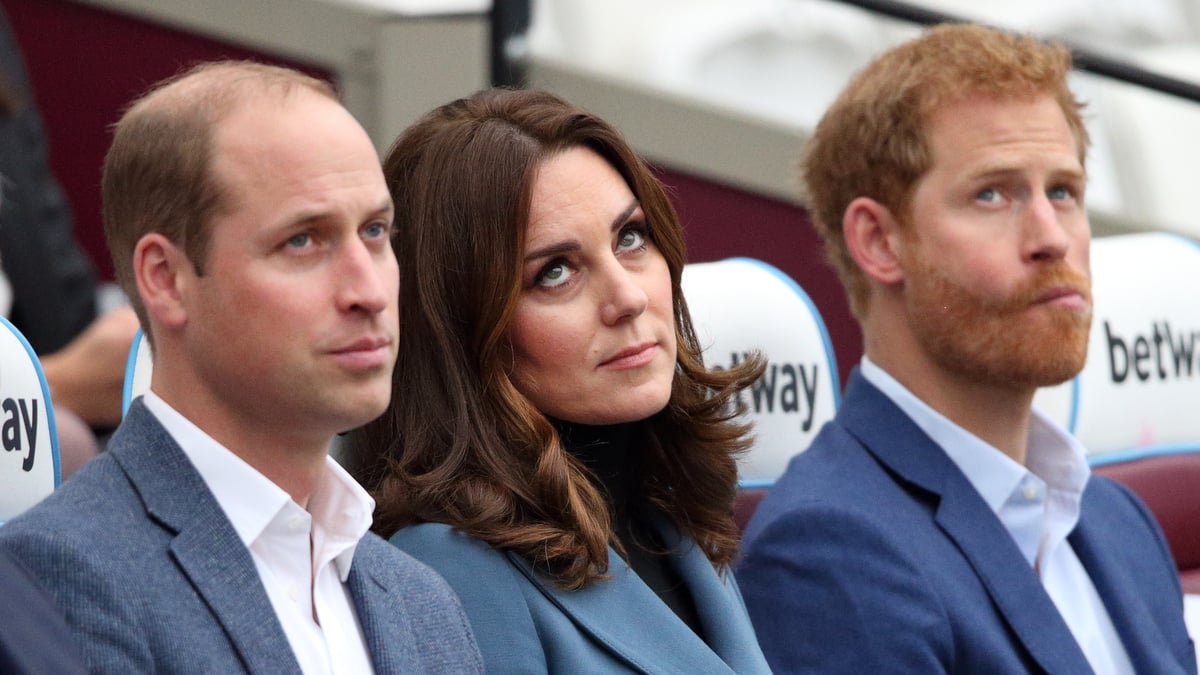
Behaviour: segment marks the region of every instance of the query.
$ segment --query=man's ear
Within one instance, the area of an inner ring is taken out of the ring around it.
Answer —
[[[196,277],[194,269],[186,254],[172,242],[160,233],[151,233],[142,237],[135,246],[133,258],[133,268],[139,294],[152,321],[163,326],[178,328],[187,322],[187,307],[185,301],[185,293],[192,279]]]
[[[880,284],[889,285],[903,281],[904,275],[900,256],[902,243],[898,224],[888,208],[871,198],[859,197],[852,201],[845,211],[843,219],[843,235],[850,255],[867,276]]]

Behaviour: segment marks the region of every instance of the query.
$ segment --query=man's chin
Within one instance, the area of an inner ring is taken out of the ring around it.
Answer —
[[[1024,359],[1022,363],[1012,364],[1010,370],[1014,383],[1033,388],[1052,387],[1071,380],[1081,372],[1086,360],[1086,348],[1070,354],[1063,354],[1061,350],[1057,352],[1043,352],[1034,358]]]

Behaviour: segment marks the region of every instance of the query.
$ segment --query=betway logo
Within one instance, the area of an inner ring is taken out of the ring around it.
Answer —
[[[747,406],[758,414],[771,414],[775,413],[800,415],[800,429],[806,432],[812,428],[818,385],[819,364],[769,362],[762,376],[751,385],[748,392],[753,405]],[[747,357],[747,353],[739,354],[733,351],[730,362],[735,366]],[[745,405],[745,390],[739,394],[739,403]]]
[[[1146,334],[1134,333],[1128,337],[1114,333],[1110,324],[1106,319],[1103,323],[1107,344],[1111,378],[1114,383],[1124,383],[1132,373],[1140,381],[1190,378],[1200,373],[1200,367],[1196,365],[1198,331],[1185,331],[1173,330],[1168,320],[1152,322],[1150,331]]]

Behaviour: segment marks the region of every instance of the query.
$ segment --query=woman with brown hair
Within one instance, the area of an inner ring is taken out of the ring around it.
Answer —
[[[681,227],[662,186],[611,125],[547,93],[491,90],[437,108],[401,135],[383,164],[397,213],[394,246],[401,265],[401,338],[391,408],[351,439],[360,475],[377,497],[376,530],[444,576],[462,599],[490,673],[579,672],[768,672],[729,568],[737,551],[738,533],[730,515],[736,486],[735,456],[749,444],[747,427],[734,421],[736,395],[763,371],[758,357],[726,371],[706,370],[679,285],[685,254]]]

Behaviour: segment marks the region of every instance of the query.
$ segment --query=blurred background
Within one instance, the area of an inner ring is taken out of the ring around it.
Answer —
[[[1092,68],[1075,76],[1075,89],[1085,100],[1094,144],[1089,159],[1089,209],[1097,236],[1143,231],[1167,231],[1200,238],[1200,222],[1192,206],[1200,128],[1195,79],[1200,77],[1200,0],[916,0],[908,5],[882,0],[848,3],[825,0],[377,0],[2,0],[29,71],[33,97],[45,122],[52,168],[72,204],[76,235],[104,281],[113,278],[100,224],[99,175],[109,129],[126,103],[152,83],[196,61],[218,58],[252,58],[288,64],[333,79],[382,152],[401,130],[428,109],[491,84],[545,88],[599,114],[620,128],[671,187],[684,221],[693,262],[748,255],[776,266],[801,283],[825,319],[843,378],[861,355],[861,337],[797,196],[795,162],[805,137],[849,76],[877,52],[914,35],[939,13],[1067,40]]]

